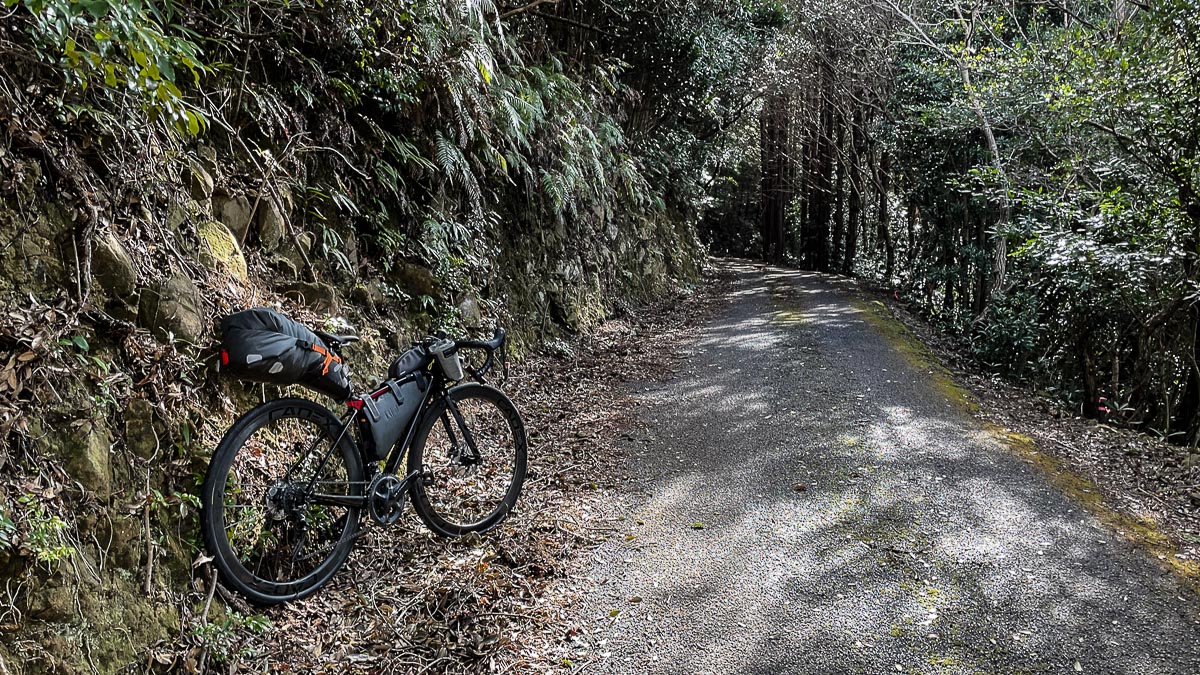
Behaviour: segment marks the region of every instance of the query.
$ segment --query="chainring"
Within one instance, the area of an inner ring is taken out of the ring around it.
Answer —
[[[391,473],[380,473],[373,478],[368,486],[367,497],[368,512],[373,521],[381,525],[393,525],[403,513],[405,496],[407,492],[401,479]]]

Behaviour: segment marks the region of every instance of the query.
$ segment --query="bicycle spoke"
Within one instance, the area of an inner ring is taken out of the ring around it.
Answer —
[[[445,408],[431,425],[421,447],[421,461],[433,473],[430,481],[421,487],[422,500],[418,508],[427,509],[436,524],[453,533],[490,526],[508,512],[507,500],[516,499],[512,488],[517,482],[517,436],[508,416],[490,397],[495,394],[476,396],[467,393],[445,403]]]
[[[247,438],[226,475],[223,508],[227,516],[224,529],[228,545],[241,566],[261,584],[289,584],[308,577],[348,540],[347,534],[357,525],[356,517],[351,523],[350,510],[359,508],[361,498],[351,495],[355,485],[362,486],[363,480],[351,481],[340,446],[325,428],[303,417],[271,418]],[[328,452],[316,452],[323,447],[329,447]]]

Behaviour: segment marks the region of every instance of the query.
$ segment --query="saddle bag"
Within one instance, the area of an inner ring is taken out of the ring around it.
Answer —
[[[329,396],[339,402],[345,401],[352,392],[348,371],[342,360],[311,330],[281,314],[266,308],[253,308],[226,316],[221,322],[222,339],[219,370],[243,380],[280,385],[297,384]]]
[[[415,372],[398,379],[390,379],[376,392],[358,397],[349,404],[359,411],[358,419],[362,429],[361,437],[365,442],[364,454],[373,461],[384,460],[392,448],[406,433],[419,412],[430,377],[425,372]]]

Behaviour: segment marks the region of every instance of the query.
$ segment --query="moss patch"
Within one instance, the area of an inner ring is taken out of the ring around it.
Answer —
[[[1041,451],[1033,439],[991,423],[984,423],[989,435],[1019,456],[1042,470],[1052,485],[1082,505],[1100,521],[1129,541],[1149,552],[1163,567],[1176,574],[1192,590],[1200,592],[1200,562],[1175,557],[1179,550],[1151,518],[1142,518],[1119,512],[1106,504],[1097,486],[1091,481],[1072,472],[1062,460]]]
[[[806,321],[804,314],[800,310],[788,308],[775,311],[770,316],[772,322],[778,325],[785,326],[795,326],[804,324]]]
[[[854,298],[851,303],[862,314],[864,319],[915,369],[928,372],[931,386],[940,394],[957,407],[969,413],[976,413],[980,407],[977,398],[969,391],[956,382],[951,374],[932,351],[900,321],[891,315],[882,302]]]
[[[243,283],[248,282],[247,264],[237,241],[223,223],[211,221],[198,225],[197,232],[202,241],[198,256],[201,263],[211,270],[218,272],[224,270]]]
[[[990,423],[984,423],[988,435],[1019,456],[1041,469],[1052,485],[1079,503],[1108,527],[1147,551],[1167,569],[1173,572],[1189,587],[1200,593],[1200,562],[1174,557],[1179,551],[1151,518],[1140,518],[1120,512],[1105,503],[1098,487],[1091,481],[1072,472],[1062,460],[1041,451],[1033,439]],[[951,403],[970,414],[981,408],[975,396],[956,382],[934,353],[901,322],[890,314],[883,303],[855,298],[852,302],[871,326],[891,344],[914,369],[930,372],[930,384]]]

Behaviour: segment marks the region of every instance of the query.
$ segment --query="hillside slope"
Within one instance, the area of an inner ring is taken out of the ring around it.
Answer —
[[[567,17],[477,3],[253,2],[246,5],[39,2],[24,0],[0,8],[0,511],[0,672],[82,672],[180,668],[184,662],[149,655],[186,652],[198,644],[214,655],[228,635],[254,626],[256,619],[212,605],[208,569],[197,547],[195,488],[212,448],[235,416],[274,391],[218,379],[210,367],[217,318],[255,304],[275,307],[315,327],[355,329],[366,338],[347,353],[358,383],[384,372],[388,358],[412,338],[438,328],[458,332],[505,324],[523,354],[545,340],[574,334],[696,278],[703,255],[694,234],[696,190],[705,156],[699,130],[724,113],[719,103],[686,117],[666,114],[669,92],[651,87],[624,41],[646,48],[637,14],[578,7]],[[616,40],[606,45],[580,39],[582,19]],[[683,79],[700,71],[694,56],[668,66]],[[663,25],[696,13],[683,6],[660,12]],[[750,22],[741,6],[712,19]],[[758,44],[751,40],[729,45],[731,54]],[[658,39],[684,39],[659,25]]]

